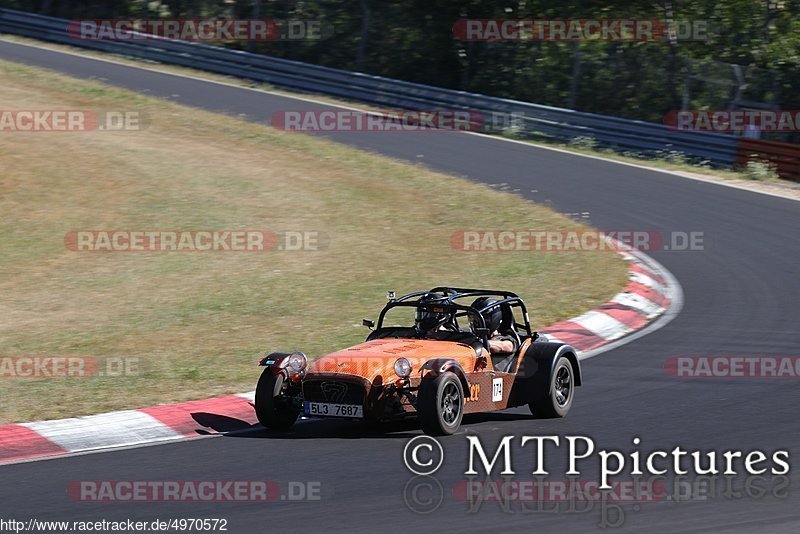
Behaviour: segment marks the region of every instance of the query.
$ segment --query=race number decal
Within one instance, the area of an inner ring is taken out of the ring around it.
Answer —
[[[494,378],[492,385],[492,401],[495,402],[502,401],[503,397],[503,378]]]

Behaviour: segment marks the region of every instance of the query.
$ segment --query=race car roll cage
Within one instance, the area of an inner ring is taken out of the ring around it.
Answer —
[[[482,313],[490,308],[508,306],[508,309],[519,307],[521,311],[524,323],[518,323],[513,320],[513,311],[510,327],[523,330],[529,338],[535,339],[534,333],[531,328],[528,314],[525,304],[519,296],[512,292],[477,289],[442,287],[436,287],[430,290],[414,292],[397,298],[392,298],[384,307],[379,316],[376,330],[380,330],[383,326],[385,316],[389,310],[398,307],[411,307],[429,309],[435,313],[442,313],[453,312],[453,317],[473,315],[478,317],[482,328],[472,329],[472,333],[486,345],[490,334]],[[480,308],[457,303],[455,299],[474,298],[479,297],[500,297],[500,299],[491,305]],[[433,294],[442,294],[443,296],[435,300],[427,300],[420,303],[421,298]]]

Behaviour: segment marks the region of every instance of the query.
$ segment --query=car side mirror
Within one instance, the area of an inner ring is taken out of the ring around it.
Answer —
[[[372,320],[366,319],[362,319],[362,325],[367,327],[371,330],[374,328],[375,324],[376,323]]]

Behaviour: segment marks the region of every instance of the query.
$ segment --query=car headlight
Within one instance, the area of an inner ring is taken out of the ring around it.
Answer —
[[[288,361],[288,365],[294,372],[300,373],[306,368],[307,364],[307,359],[306,355],[301,352],[293,352],[289,357]]]
[[[397,376],[401,378],[408,378],[411,373],[412,367],[408,359],[402,357],[398,358],[394,364],[394,369]]]

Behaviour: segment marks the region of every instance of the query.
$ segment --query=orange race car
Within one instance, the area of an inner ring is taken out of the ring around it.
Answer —
[[[458,429],[465,413],[488,412],[527,404],[534,415],[545,418],[562,417],[570,411],[576,386],[581,386],[581,370],[575,349],[566,344],[549,342],[531,329],[528,314],[522,299],[512,292],[438,287],[396,298],[393,291],[388,294],[389,301],[380,314],[377,324],[365,319],[363,324],[373,330],[364,343],[322,356],[310,363],[303,352],[275,352],[261,358],[258,364],[265,367],[256,387],[255,408],[260,424],[273,429],[286,429],[292,426],[300,414],[316,417],[334,417],[380,421],[416,416],[425,432],[432,435],[451,434]],[[393,326],[386,326],[390,315]]]

